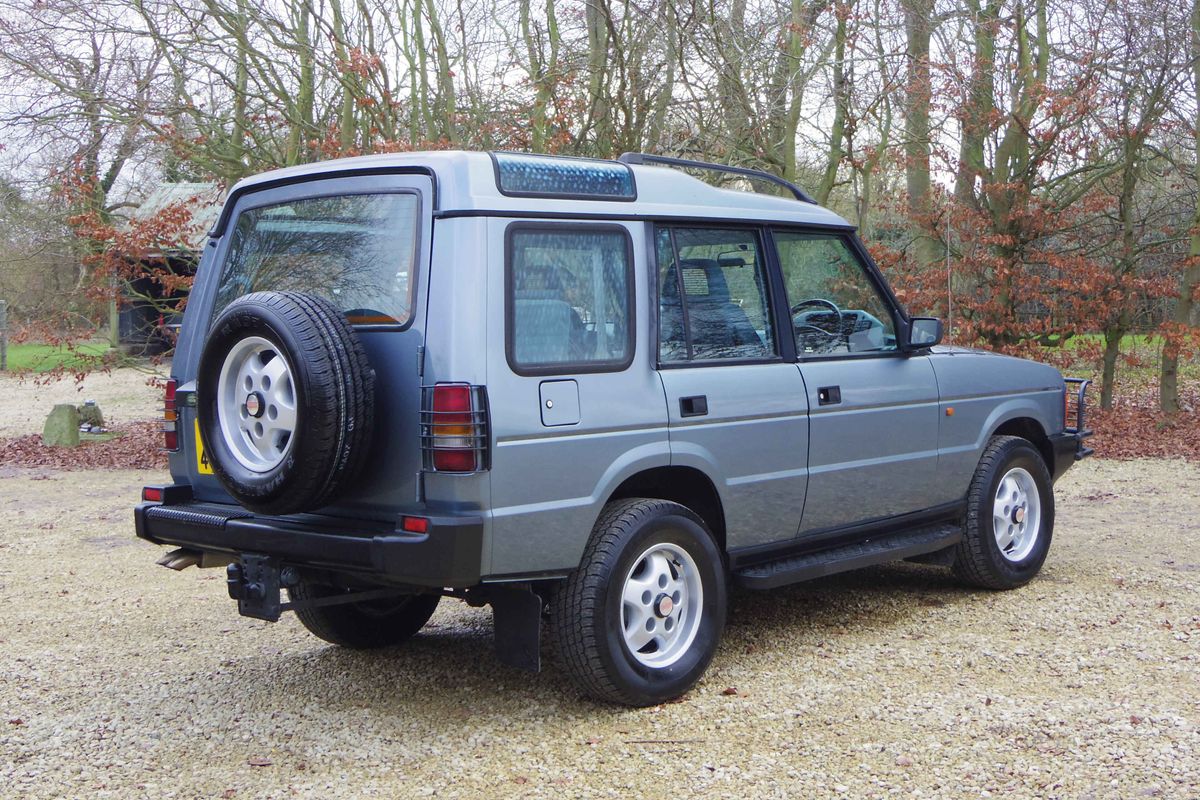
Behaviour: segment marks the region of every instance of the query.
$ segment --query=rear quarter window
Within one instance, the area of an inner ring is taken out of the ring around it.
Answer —
[[[239,296],[258,291],[300,291],[330,299],[354,324],[406,324],[411,315],[420,200],[416,193],[396,192],[307,198],[244,210],[238,215],[224,264],[214,313],[218,313]]]
[[[520,374],[554,374],[622,370],[630,364],[633,356],[633,272],[631,240],[627,231],[620,226],[543,226],[513,225],[507,232],[507,349],[510,366]]]

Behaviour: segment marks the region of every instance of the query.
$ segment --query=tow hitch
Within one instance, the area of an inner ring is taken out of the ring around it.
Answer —
[[[294,587],[299,581],[299,575],[293,567],[281,566],[276,559],[266,556],[242,555],[240,563],[232,563],[226,568],[228,595],[238,602],[238,610],[241,615],[273,622],[278,620],[283,612],[306,608],[322,607],[401,596],[404,592],[389,588],[350,592],[340,595],[299,602],[281,602],[281,588]]]

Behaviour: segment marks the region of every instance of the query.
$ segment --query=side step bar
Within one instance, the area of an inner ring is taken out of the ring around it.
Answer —
[[[943,523],[919,528],[822,551],[789,557],[735,571],[734,578],[737,584],[750,589],[768,589],[878,564],[905,559],[938,551],[956,544],[962,539],[962,529],[959,525]]]

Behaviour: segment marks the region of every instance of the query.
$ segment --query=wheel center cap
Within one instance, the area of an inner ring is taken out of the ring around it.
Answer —
[[[255,418],[261,417],[265,409],[265,404],[261,395],[257,392],[253,392],[248,394],[244,403],[244,407],[248,415]]]
[[[1013,512],[1013,518],[1014,522],[1020,524],[1025,520],[1026,514],[1026,510],[1022,507],[1016,507]]]
[[[664,618],[671,614],[675,607],[675,603],[670,596],[663,594],[658,599],[655,604],[655,612],[658,617]]]

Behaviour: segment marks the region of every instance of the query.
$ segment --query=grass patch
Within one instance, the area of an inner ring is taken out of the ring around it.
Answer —
[[[1127,352],[1134,350],[1140,351],[1157,350],[1162,347],[1162,338],[1154,334],[1126,334],[1121,341],[1121,352]],[[1104,335],[1100,333],[1088,333],[1074,336],[1067,340],[1063,345],[1066,350],[1078,350],[1085,346],[1095,345],[1103,347],[1105,343]]]
[[[61,368],[70,369],[87,367],[93,364],[93,359],[105,356],[110,351],[110,344],[94,342],[76,346],[73,350],[62,346],[35,343],[9,344],[7,350],[7,364],[9,372],[30,372],[42,373]]]

